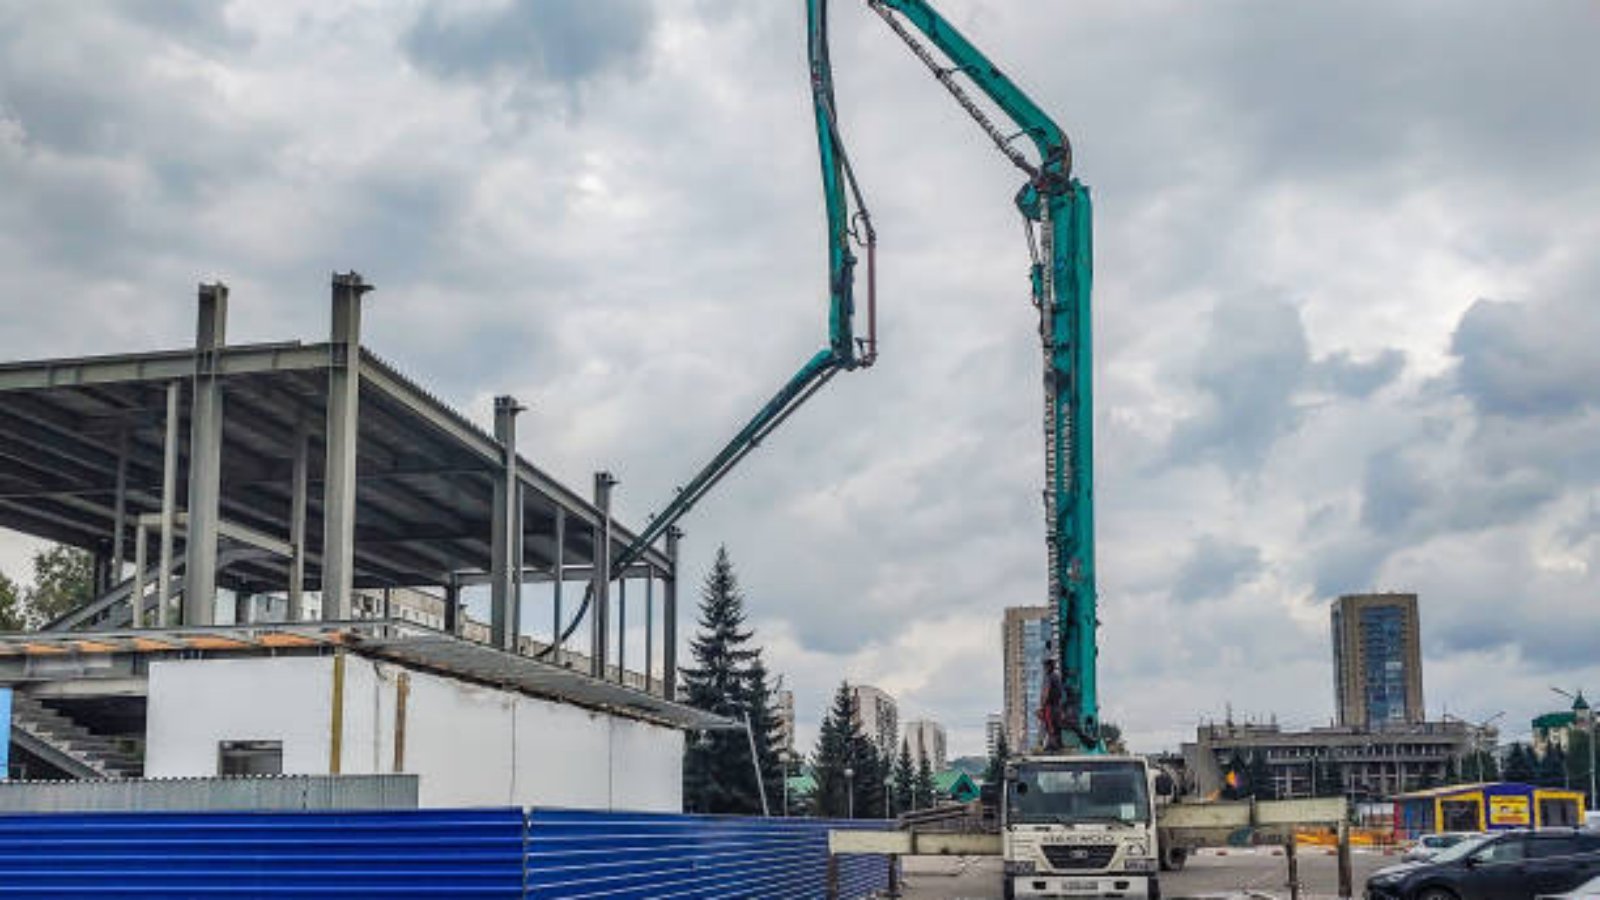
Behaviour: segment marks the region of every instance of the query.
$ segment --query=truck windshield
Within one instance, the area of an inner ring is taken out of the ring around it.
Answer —
[[[1135,762],[1081,763],[1063,762],[1050,764],[1019,766],[1014,776],[1007,784],[1007,821],[1014,824],[1058,824],[1078,822],[1119,822],[1129,824],[1147,824],[1150,816],[1145,768]]]

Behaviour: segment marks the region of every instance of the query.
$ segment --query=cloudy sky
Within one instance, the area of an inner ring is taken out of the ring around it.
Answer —
[[[1326,604],[1337,593],[1381,588],[1421,593],[1428,708],[1477,719],[1502,711],[1511,736],[1557,699],[1547,685],[1600,687],[1600,54],[1600,7],[1582,2],[1284,4],[944,1],[947,12],[1072,134],[1079,176],[1096,191],[1097,402],[1103,706],[1142,749],[1171,746],[1225,709],[1295,725],[1324,724],[1333,713]],[[194,284],[219,277],[233,287],[232,340],[321,339],[330,270],[356,268],[372,280],[367,345],[487,425],[495,393],[522,398],[524,451],[577,488],[599,467],[618,473],[621,515],[641,520],[824,340],[824,241],[799,0],[476,0],[472,2],[6,3],[0,22],[0,359],[176,347],[192,341]],[[688,578],[698,581],[719,542],[734,555],[769,662],[797,691],[804,740],[840,678],[876,683],[950,727],[954,751],[978,750],[984,713],[1000,709],[1000,610],[1044,598],[1039,361],[1012,170],[880,21],[857,2],[834,3],[834,60],[843,127],[880,231],[883,358],[874,370],[838,378],[686,521]],[[17,575],[26,547],[10,541],[0,561]]]

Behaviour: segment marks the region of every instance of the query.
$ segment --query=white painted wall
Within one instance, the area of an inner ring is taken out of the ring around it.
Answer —
[[[404,672],[409,684],[403,772],[420,775],[419,800],[423,807],[503,805],[665,811],[680,812],[683,734],[677,730],[415,671],[349,654],[346,658],[341,771],[350,775],[393,772],[398,679]],[[151,665],[146,767],[152,777],[215,775],[218,742],[225,740],[283,740],[285,773],[328,773],[331,748],[333,665],[329,656],[268,659],[154,661]]]
[[[145,777],[215,776],[218,772],[218,743],[225,740],[282,740],[284,774],[326,774],[329,770],[332,667],[331,657],[191,660],[157,660],[150,663]]]

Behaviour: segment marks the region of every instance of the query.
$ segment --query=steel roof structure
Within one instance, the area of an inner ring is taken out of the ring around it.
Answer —
[[[226,343],[227,287],[201,284],[194,348],[0,364],[0,527],[87,550],[96,557],[98,599],[47,627],[57,630],[215,625],[219,587],[243,594],[287,593],[291,621],[299,617],[302,591],[320,591],[323,621],[351,619],[351,590],[431,586],[445,591],[448,633],[459,634],[459,591],[464,585],[490,584],[493,645],[505,651],[519,647],[521,584],[541,580],[556,584],[555,618],[560,619],[560,584],[587,585],[595,600],[588,652],[592,676],[606,676],[611,638],[620,663],[626,638],[610,625],[608,584],[617,579],[661,580],[663,695],[674,697],[676,664],[676,531],[620,574],[608,565],[637,535],[609,517],[610,475],[596,472],[593,502],[558,481],[516,451],[514,398],[498,397],[492,435],[360,344],[361,298],[371,287],[352,271],[332,278],[332,328],[328,342]]]

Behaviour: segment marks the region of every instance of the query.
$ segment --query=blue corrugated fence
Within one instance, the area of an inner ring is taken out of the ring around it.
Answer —
[[[636,898],[823,898],[826,893],[828,828],[882,828],[886,823],[548,810],[474,809],[343,812],[21,814],[0,816],[0,897],[209,896],[254,897],[509,897],[629,900]],[[886,886],[888,871],[884,857],[841,857],[839,884],[841,898],[864,898]]]
[[[535,810],[529,814],[528,847],[528,897],[540,900],[610,900],[749,897],[776,900],[825,897],[828,828],[882,828],[886,823],[774,818]],[[863,898],[887,886],[887,861],[883,857],[841,856],[840,898]]]

